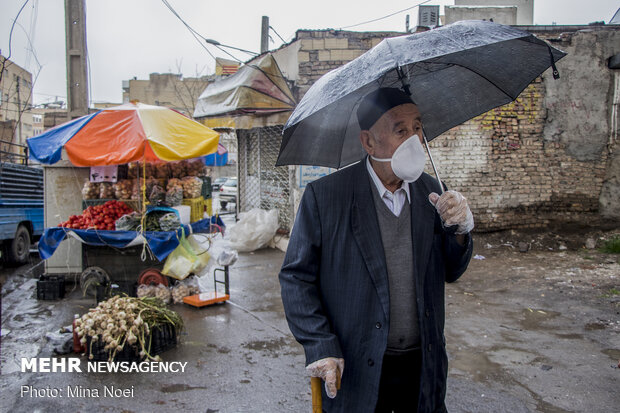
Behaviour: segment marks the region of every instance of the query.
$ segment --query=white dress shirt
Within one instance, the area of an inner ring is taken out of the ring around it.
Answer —
[[[391,192],[384,186],[371,165],[369,156],[367,159],[366,165],[369,173],[378,191],[379,195],[386,205],[395,216],[399,216],[406,199],[411,202],[410,198],[409,185],[403,181],[400,188],[399,188],[393,193]]]

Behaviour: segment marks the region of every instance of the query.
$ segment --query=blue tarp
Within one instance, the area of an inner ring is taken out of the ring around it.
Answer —
[[[221,155],[216,152],[216,153],[208,155],[204,157],[204,161],[206,166],[223,166],[227,164],[228,162],[228,152],[225,153]]]
[[[38,244],[39,253],[43,260],[50,258],[63,240],[70,234],[78,238],[84,243],[95,246],[109,246],[117,248],[123,248],[129,246],[142,245],[139,241],[140,233],[136,231],[111,231],[71,229],[60,227],[46,228]],[[143,234],[152,252],[159,261],[163,261],[179,244],[179,239],[182,235],[181,227],[177,231],[163,232],[148,231]],[[191,224],[191,229],[186,225],[182,227],[186,235],[195,232],[211,232],[210,222],[212,222],[223,227],[223,223],[219,217],[213,217],[210,219],[204,219]],[[137,239],[138,244],[134,243]]]

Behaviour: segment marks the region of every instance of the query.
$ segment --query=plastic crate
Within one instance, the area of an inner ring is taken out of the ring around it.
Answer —
[[[209,199],[205,199],[205,208],[208,216],[212,216],[213,215],[212,200],[210,197]]]
[[[85,209],[90,206],[102,205],[109,201],[114,200],[124,203],[135,211],[140,211],[141,209],[140,207],[141,201],[136,199],[118,199],[120,200],[112,199],[82,199],[82,208]]]
[[[98,303],[111,297],[117,295],[126,295],[132,297],[137,297],[137,282],[129,281],[115,281],[110,284],[96,285],[96,302]]]
[[[213,198],[212,197],[212,184],[211,177],[207,176],[199,176],[199,177],[203,182],[201,195],[205,200]]]
[[[41,275],[37,283],[37,300],[58,300],[63,298],[65,294],[65,282],[64,277],[60,276],[55,276]]]
[[[175,347],[177,343],[177,337],[176,330],[172,324],[165,324],[153,327],[146,343],[146,347],[150,355],[153,356]],[[86,351],[91,351],[94,361],[108,361],[110,355],[109,351],[104,349],[105,345],[101,340],[101,336],[97,341],[92,342],[92,337],[87,336]],[[139,354],[140,348],[125,344],[122,350],[117,352],[113,360],[116,361],[141,361],[142,359]]]
[[[183,199],[182,205],[190,206],[191,210],[190,211],[190,222],[192,223],[203,219],[204,209],[204,199],[201,195],[201,197],[189,199]]]

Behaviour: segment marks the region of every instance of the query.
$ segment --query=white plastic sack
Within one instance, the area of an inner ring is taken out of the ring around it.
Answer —
[[[265,247],[275,235],[278,228],[278,212],[275,208],[267,211],[256,208],[240,214],[240,219],[230,231],[231,247],[241,252],[250,252]]]

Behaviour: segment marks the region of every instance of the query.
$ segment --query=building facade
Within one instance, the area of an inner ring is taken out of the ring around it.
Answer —
[[[148,80],[141,80],[136,78],[129,80],[123,81],[123,102],[138,101],[146,104],[169,107],[191,117],[194,112],[196,101],[211,80],[210,76],[197,77],[188,77],[184,78],[181,74],[165,73],[161,74],[157,73],[151,73]]]
[[[0,68],[2,75],[0,82],[0,140],[2,140],[2,152],[23,154],[23,150],[21,146],[25,145],[26,139],[33,135],[33,122],[32,115],[29,111],[32,103],[32,74],[12,61],[0,55]]]

